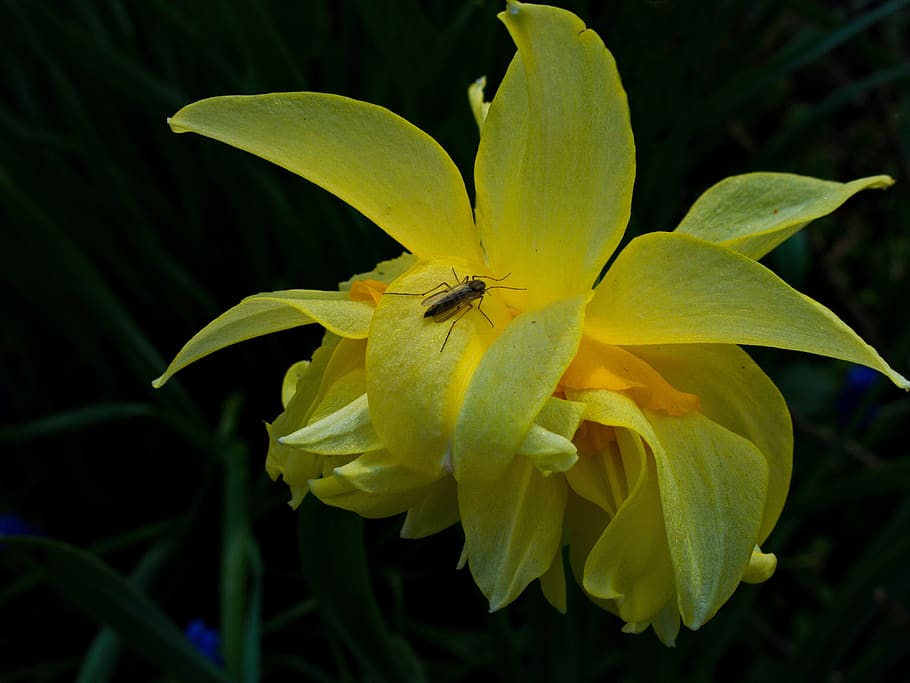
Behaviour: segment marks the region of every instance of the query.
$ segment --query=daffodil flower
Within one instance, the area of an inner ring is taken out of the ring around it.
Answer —
[[[228,344],[298,325],[318,322],[328,333],[311,361],[292,365],[283,384],[284,411],[269,427],[268,473],[289,483],[294,506],[310,491],[324,502],[373,517],[407,513],[401,535],[419,538],[460,522],[466,535],[462,557],[494,610],[510,603],[536,578],[553,606],[565,610],[564,546],[575,578],[592,600],[620,616],[631,633],[652,627],[664,643],[673,643],[681,623],[694,630],[710,619],[741,582],[770,578],[777,560],[760,550],[782,510],[791,473],[792,429],[786,405],[776,387],[738,345],[759,345],[816,353],[872,367],[906,390],[910,384],[827,308],[794,290],[756,261],[812,220],[829,213],[861,189],[888,187],[892,179],[879,175],[843,184],[787,174],[759,173],[728,178],[705,192],[675,230],[636,237],[624,248],[595,288],[598,275],[619,244],[630,214],[636,157],[627,102],[613,58],[596,34],[568,11],[510,1],[500,16],[518,49],[492,103],[484,103],[482,79],[468,90],[481,135],[475,166],[475,207],[453,162],[432,138],[384,108],[332,94],[296,93],[206,99],[187,106],[169,120],[173,131],[198,133],[259,155],[333,192],[401,243],[409,253],[342,284],[338,292],[295,290],[254,295],[222,315],[189,341],[155,386],[186,365]],[[448,292],[443,315],[425,317],[420,295]],[[485,283],[464,297],[468,281]]]

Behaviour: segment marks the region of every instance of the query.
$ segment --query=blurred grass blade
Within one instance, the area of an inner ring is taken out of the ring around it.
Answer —
[[[239,680],[252,683],[259,680],[260,658],[262,583],[262,565],[258,547],[251,533],[248,455],[246,445],[233,436],[236,429],[241,402],[239,394],[227,401],[218,428],[217,449],[222,454],[224,503],[222,528],[221,589],[221,624],[223,651],[228,671]]]
[[[759,93],[767,91],[769,86],[802,67],[822,57],[875,24],[888,18],[910,4],[910,0],[892,0],[876,7],[847,21],[833,22],[830,30],[810,31],[780,51],[776,58],[758,71],[736,78],[713,106],[704,107],[708,111],[714,110],[718,114],[724,114],[737,108]]]
[[[83,660],[76,683],[103,683],[114,679],[122,648],[122,640],[116,631],[106,625],[96,635]],[[173,555],[176,545],[173,535],[154,545],[145,553],[129,577],[130,582],[139,589],[146,589]]]
[[[42,437],[52,436],[88,428],[114,420],[154,416],[156,412],[154,407],[147,403],[98,403],[75,409],[46,416],[15,426],[0,428],[0,443],[17,442]]]
[[[415,655],[405,640],[389,630],[375,596],[368,569],[363,542],[363,520],[352,513],[325,505],[309,495],[299,509],[298,541],[303,570],[318,601],[321,615],[342,642],[348,645],[371,680],[419,682],[427,680]]]
[[[111,626],[134,652],[163,672],[180,681],[195,683],[227,683],[228,679],[211,664],[195,651],[183,634],[151,600],[124,577],[89,553],[62,542],[31,537],[3,537],[4,547],[37,569],[66,599],[93,619]]]

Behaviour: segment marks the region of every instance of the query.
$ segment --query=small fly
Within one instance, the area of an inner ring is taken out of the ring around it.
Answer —
[[[434,322],[446,322],[454,317],[439,352],[442,352],[456,323],[472,309],[476,300],[476,310],[480,312],[492,327],[494,323],[481,308],[484,297],[489,290],[498,288],[522,291],[526,289],[499,285],[488,285],[485,280],[500,282],[509,277],[510,273],[500,278],[494,278],[489,276],[467,275],[460,281],[453,267],[452,271],[456,284],[442,283],[422,293],[385,292],[388,294],[425,297],[421,303],[428,308],[424,313],[423,318],[432,318]],[[434,292],[441,287],[442,291]]]

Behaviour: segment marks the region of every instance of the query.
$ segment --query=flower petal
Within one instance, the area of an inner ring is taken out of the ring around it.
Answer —
[[[620,617],[629,622],[649,622],[675,594],[674,574],[663,517],[656,465],[653,457],[648,456],[638,435],[624,429],[617,429],[617,438],[627,476],[633,483],[632,490],[591,551],[584,569],[584,589],[594,596],[607,599],[616,599]]]
[[[776,569],[777,565],[777,558],[773,553],[762,553],[757,544],[753,550],[749,565],[743,577],[743,581],[747,583],[761,583],[768,580],[772,576]]]
[[[585,408],[582,404],[551,397],[538,415],[517,452],[521,455],[529,457],[541,473],[545,475],[555,472],[564,472],[572,468],[578,460],[577,449],[571,439],[581,423]]]
[[[309,481],[321,474],[327,461],[325,456],[294,446],[287,445],[281,442],[281,437],[300,429],[314,418],[319,419],[331,414],[339,393],[331,391],[340,379],[362,370],[365,341],[342,339],[327,331],[321,346],[315,352],[311,361],[304,366],[297,362],[287,373],[282,391],[285,409],[272,423],[266,425],[269,438],[269,447],[266,462],[266,472],[274,481],[280,475],[291,490],[290,504],[295,510],[309,490]],[[296,375],[293,390],[288,387],[292,375]],[[330,458],[328,462],[339,463],[343,458]],[[359,386],[362,392],[362,378]]]
[[[910,389],[910,382],[891,368],[871,346],[867,344],[829,309],[793,289],[768,269],[749,258],[725,248],[688,235],[672,233],[650,233],[634,239],[617,258],[598,287],[586,315],[586,334],[607,343],[622,345],[694,343],[726,343],[759,345],[808,352],[845,360],[873,368],[886,375],[901,388]]]
[[[478,311],[468,310],[460,320],[451,319],[440,323],[425,317],[420,294],[452,279],[451,269],[438,263],[421,263],[391,284],[376,308],[366,353],[367,387],[374,428],[387,449],[417,466],[436,472],[447,466],[456,419],[470,378],[482,354],[493,338],[505,329],[511,318],[502,301],[492,294],[484,299],[483,310],[493,323],[493,328]]]
[[[567,614],[567,601],[564,560],[562,552],[557,552],[554,556],[551,566],[539,579],[541,588],[545,598],[553,607],[563,614]]]
[[[445,529],[458,522],[459,518],[457,491],[457,486],[453,477],[446,476],[436,482],[429,487],[426,495],[419,503],[409,509],[400,533],[401,537],[414,539],[429,536]]]
[[[279,442],[286,445],[299,447],[312,452],[328,455],[347,455],[379,450],[383,447],[372,427],[366,393],[327,417],[312,422],[304,427],[286,436],[279,438]]]
[[[519,449],[536,417],[547,403],[576,350],[580,339],[585,305],[590,295],[586,294],[554,303],[543,309],[522,314],[514,319],[483,355],[472,375],[458,419],[453,450],[455,476],[459,481],[480,478],[497,479]]]
[[[758,543],[764,542],[777,521],[787,496],[792,468],[793,442],[792,424],[785,400],[775,385],[745,351],[733,345],[680,345],[636,346],[635,353],[655,369],[674,386],[697,395],[701,402],[701,412],[710,419],[755,444],[765,457],[769,471],[768,493]]]
[[[560,381],[561,387],[575,389],[606,389],[623,393],[634,399],[639,406],[677,416],[699,409],[699,398],[695,395],[682,392],[670,384],[653,368],[629,350],[617,346],[603,344],[584,336],[577,353]]]
[[[705,191],[692,206],[675,231],[720,244],[754,259],[759,259],[813,220],[831,213],[856,193],[869,188],[883,189],[895,183],[890,177],[882,175],[863,178],[847,183],[832,182],[804,176],[782,173],[751,173],[726,178]]]
[[[325,477],[309,481],[310,491],[321,501],[329,505],[352,511],[366,518],[379,518],[397,515],[418,503],[426,493],[425,488],[414,488],[396,492],[378,493],[363,491],[344,478],[335,474]]]
[[[401,493],[422,488],[437,481],[441,476],[432,476],[421,470],[409,467],[409,463],[386,451],[374,451],[363,455],[340,467],[336,467],[333,472],[334,476],[350,484],[359,490],[370,493],[381,494]]]
[[[366,338],[374,309],[368,305],[350,300],[346,292],[303,290],[287,290],[260,294],[246,298],[210,323],[190,339],[177,355],[163,374],[151,383],[155,388],[159,388],[178,371],[205,356],[233,344],[267,334],[311,323],[318,323],[339,336],[351,338]]]
[[[595,32],[586,29],[581,19],[563,9],[509,2],[507,11],[500,15],[519,49],[485,118],[475,169],[478,228],[490,265],[500,275],[511,271],[516,282],[527,283],[529,302],[536,307],[589,289],[622,236],[629,217],[635,164],[633,140],[626,97],[613,58]]]
[[[699,414],[674,419],[656,413],[649,416],[655,431],[665,450],[662,458],[656,453],[661,499],[669,544],[677,579],[678,602],[683,623],[695,630],[711,618],[737,587],[749,563],[762,519],[768,476],[767,462],[753,444]]]
[[[194,132],[251,152],[320,185],[354,207],[412,252],[424,258],[438,258],[464,265],[481,261],[470,203],[460,173],[448,155],[432,138],[403,119],[382,107],[335,95],[305,92],[208,98],[186,106],[168,120],[174,132]]]
[[[638,433],[652,449],[656,465],[662,510],[675,575],[679,611],[685,624],[695,630],[706,622],[732,594],[748,566],[761,524],[769,470],[764,457],[752,443],[697,413],[675,418],[639,409],[631,399],[609,391],[566,392],[568,398],[587,402],[591,419],[603,424],[625,427]]]
[[[486,77],[480,77],[469,86],[468,93],[469,104],[478,127],[479,132],[482,132],[485,119],[490,106],[489,102],[484,101],[484,91],[486,84]]]
[[[489,601],[491,612],[500,609],[515,599],[529,583],[548,571],[560,549],[566,496],[566,484],[561,476],[544,477],[527,458],[516,457],[507,465],[495,480],[473,480],[468,484],[459,481],[458,495],[460,512],[466,539],[466,551],[471,571],[477,584]]]

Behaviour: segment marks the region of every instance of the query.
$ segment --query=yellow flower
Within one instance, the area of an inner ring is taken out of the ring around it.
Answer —
[[[494,610],[511,602],[536,578],[555,607],[566,609],[562,548],[567,545],[571,571],[591,599],[622,618],[632,633],[652,626],[664,643],[673,643],[681,622],[693,630],[708,621],[742,581],[763,581],[772,574],[777,560],[759,549],[781,514],[791,472],[792,427],[779,390],[736,344],[762,345],[821,354],[873,367],[907,390],[910,384],[829,310],[794,290],[756,261],[792,234],[864,189],[888,187],[891,178],[876,176],[844,184],[766,172],[729,178],[705,192],[673,233],[651,233],[630,241],[595,288],[600,271],[619,244],[629,216],[636,159],[627,103],[612,56],[595,33],[568,11],[510,1],[500,17],[519,48],[492,103],[484,104],[482,79],[468,90],[481,135],[475,166],[476,202],[473,210],[455,164],[430,137],[381,107],[333,95],[297,93],[207,99],[185,107],[169,121],[174,131],[200,133],[264,157],[332,191],[400,242],[410,252],[342,285],[338,292],[295,290],[255,295],[221,316],[190,340],[156,384],[213,350],[262,334],[316,321],[328,331],[312,362],[292,365],[282,387],[285,410],[269,427],[268,474],[289,484],[295,507],[309,490],[325,502],[373,517],[407,512],[402,536],[423,537],[460,521],[466,534],[463,558]],[[426,318],[417,293],[438,293],[474,280],[477,299]]]

